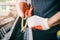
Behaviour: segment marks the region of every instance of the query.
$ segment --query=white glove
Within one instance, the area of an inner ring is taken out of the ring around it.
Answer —
[[[43,18],[36,15],[33,16],[28,18],[28,27],[31,28],[35,26],[35,27],[39,25],[41,25],[43,31],[44,30],[48,30],[49,28],[48,23],[47,22],[48,18]]]

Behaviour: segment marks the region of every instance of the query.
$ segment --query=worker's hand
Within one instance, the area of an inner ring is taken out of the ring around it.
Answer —
[[[23,18],[27,17],[32,15],[32,11],[33,9],[31,5],[29,9],[27,3],[21,2],[16,6],[20,6],[19,7],[21,13],[18,13],[22,15],[19,15]],[[19,10],[18,9],[18,11],[19,11]]]
[[[47,21],[47,18],[43,18],[35,15],[33,16],[28,18],[28,27],[33,29],[44,30],[48,30],[49,28]]]

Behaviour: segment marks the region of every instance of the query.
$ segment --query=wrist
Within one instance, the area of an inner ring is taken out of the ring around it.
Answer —
[[[57,25],[58,24],[59,18],[57,15],[56,17],[54,16],[50,18],[48,18],[48,23],[49,27],[51,27]],[[57,24],[56,24],[56,23],[57,23]]]
[[[47,30],[50,29],[50,25],[48,23],[48,18],[45,18],[45,22],[43,23],[46,25],[43,25],[43,30]]]

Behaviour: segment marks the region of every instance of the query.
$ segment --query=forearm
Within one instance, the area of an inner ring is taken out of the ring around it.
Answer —
[[[50,18],[48,20],[48,25],[51,26],[49,27],[54,26],[60,23],[60,11],[58,12]]]

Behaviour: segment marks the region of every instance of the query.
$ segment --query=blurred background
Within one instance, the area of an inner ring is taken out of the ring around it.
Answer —
[[[8,16],[9,15],[16,15],[16,11],[15,6],[16,2],[20,0],[0,0],[0,19],[4,19],[3,18]],[[14,13],[12,12],[15,11]]]
[[[4,38],[6,33],[8,33],[12,26],[17,16],[17,14],[16,5],[17,1],[20,1],[18,0],[0,0],[0,40],[1,40],[1,37],[3,39]]]

